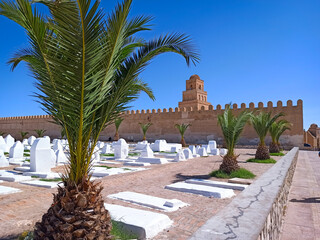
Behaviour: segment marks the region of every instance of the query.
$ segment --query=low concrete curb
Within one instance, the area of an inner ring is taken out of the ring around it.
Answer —
[[[298,155],[299,148],[295,147],[282,158],[270,169],[241,193],[227,206],[210,219],[200,228],[199,228],[189,240],[211,240],[209,239],[220,240],[232,239],[251,240],[278,239],[283,217],[294,172]]]

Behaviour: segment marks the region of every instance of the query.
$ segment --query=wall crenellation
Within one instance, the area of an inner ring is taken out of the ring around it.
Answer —
[[[225,104],[225,105],[224,109],[220,104],[218,104],[215,109],[213,105],[209,105],[209,108],[207,109],[203,106],[199,109],[200,108],[186,107],[180,108],[176,107],[175,109],[171,108],[167,109],[168,108],[158,109],[150,109],[144,110],[146,109],[138,110],[129,110],[125,111],[125,115],[145,114],[149,114],[170,113],[190,112],[197,111],[211,111],[222,110],[226,109],[229,104]],[[248,109],[246,103],[242,103],[240,104],[241,108],[238,108],[238,104],[234,103],[233,105],[232,103],[232,108],[236,110],[240,109],[241,110],[251,110],[255,109],[258,110],[262,108],[289,108],[293,107],[302,106],[302,101],[300,98],[297,102],[297,105],[294,106],[292,100],[288,100],[285,107],[282,102],[283,101],[277,101],[277,102],[276,106],[273,106],[273,102],[269,101],[267,102],[267,106],[265,107],[263,102],[258,102],[258,106],[256,108],[254,103],[252,102],[249,103],[249,107]],[[15,120],[38,119],[47,119],[52,118],[48,115],[34,115],[32,116],[28,116],[6,117],[0,117],[0,121],[5,120]]]
[[[224,109],[219,103],[216,107],[216,109],[213,105],[209,105],[209,107],[207,110],[203,105],[201,108],[187,107],[180,108],[176,107],[175,109],[171,108],[167,109],[167,108],[160,109],[134,110],[129,110],[124,113],[128,115],[137,114],[145,114],[156,113],[154,114],[160,113],[177,112],[175,113],[183,112],[204,111],[211,111],[222,110],[226,109],[229,104],[225,104]],[[288,108],[293,107],[302,106],[302,100],[299,99],[296,105],[293,105],[293,101],[289,100],[287,101],[285,106],[284,106],[282,101],[277,101],[276,105],[274,107],[273,102],[269,101],[268,101],[266,107],[263,102],[258,102],[258,103],[257,107],[254,102],[250,102],[248,108],[245,102],[240,104],[240,108],[238,108],[238,104],[234,103],[233,105],[232,103],[232,109],[239,110],[250,110],[252,111],[253,109],[258,110],[264,108],[270,109],[271,108]]]

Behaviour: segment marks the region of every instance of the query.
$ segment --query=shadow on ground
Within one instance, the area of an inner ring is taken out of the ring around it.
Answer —
[[[300,200],[296,199],[291,199],[290,202],[294,202],[309,203],[320,203],[320,197],[315,197],[311,198],[304,198]]]
[[[187,180],[188,179],[196,178],[199,179],[207,179],[212,178],[208,175],[184,175],[180,173],[179,173],[175,175],[176,179],[171,182],[174,183]]]

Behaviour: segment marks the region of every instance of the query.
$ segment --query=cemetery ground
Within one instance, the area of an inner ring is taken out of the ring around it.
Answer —
[[[191,178],[200,178],[227,182],[227,179],[218,179],[207,175],[212,171],[218,169],[222,161],[222,157],[218,156],[210,156],[208,157],[199,157],[179,162],[164,164],[153,164],[143,168],[147,168],[146,170],[108,176],[98,179],[104,188],[102,194],[106,203],[113,204],[164,214],[168,216],[173,222],[171,227],[159,233],[154,239],[186,239],[190,236],[211,217],[225,206],[231,202],[233,198],[218,199],[189,193],[174,191],[165,188],[166,185],[182,181]],[[21,192],[4,195],[0,195],[0,239],[7,239],[13,238],[25,231],[33,229],[35,222],[39,221],[52,203],[52,194],[56,192],[56,188],[50,189],[25,185],[15,182],[2,182],[1,185],[20,189]],[[118,193],[125,191],[135,192],[168,199],[178,199],[190,205],[172,212],[165,212],[118,200],[108,198],[107,195]],[[256,175],[255,180],[266,171],[273,166],[273,164],[247,163],[247,159],[254,157],[255,149],[237,149],[236,153],[241,155],[238,158],[240,167],[246,168]],[[115,164],[106,165],[112,167],[122,167],[124,163],[118,162]],[[61,172],[64,166],[60,166],[52,169],[52,171]],[[279,160],[282,156],[274,156],[274,160]],[[15,167],[12,166],[0,169],[12,169]],[[235,190],[236,196],[240,191]]]

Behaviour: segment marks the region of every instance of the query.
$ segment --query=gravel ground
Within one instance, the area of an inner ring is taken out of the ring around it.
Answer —
[[[232,201],[232,199],[218,199],[164,189],[165,185],[191,178],[201,178],[218,180],[207,175],[212,171],[218,169],[222,159],[220,156],[212,156],[196,158],[183,162],[160,165],[152,165],[148,170],[110,176],[102,178],[101,182],[104,188],[102,192],[106,202],[135,208],[145,210],[162,213],[161,211],[145,208],[118,200],[107,199],[107,195],[117,193],[123,191],[131,191],[169,199],[178,199],[191,205],[173,212],[166,213],[174,223],[171,228],[158,234],[154,239],[186,239],[218,211]],[[19,188],[23,192],[6,195],[0,195],[0,239],[9,239],[10,236],[16,236],[26,230],[31,230],[36,222],[40,220],[42,215],[46,212],[52,202],[52,193],[56,192],[56,189],[47,189],[29,186],[16,183],[3,182],[1,185]],[[253,172],[258,177],[270,168],[274,164],[245,163],[245,160],[254,157],[255,149],[237,149],[239,165]],[[58,171],[63,169],[60,167],[53,170]],[[277,160],[282,157],[272,157]],[[228,181],[223,178],[218,181]]]

